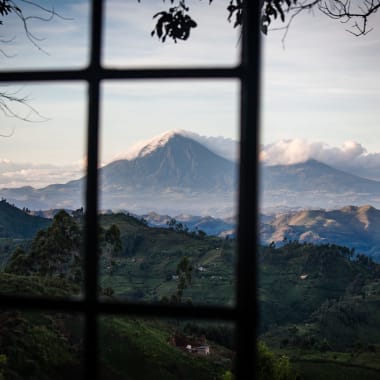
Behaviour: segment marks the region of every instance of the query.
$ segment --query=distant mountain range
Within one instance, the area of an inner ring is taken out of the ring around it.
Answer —
[[[272,215],[260,214],[260,242],[264,245],[268,245],[273,242],[279,247],[287,241],[296,240],[302,243],[325,244],[337,244],[356,249],[356,253],[363,253],[380,262],[380,210],[368,206],[348,206],[335,210],[306,210],[295,212],[280,213]],[[23,211],[3,200],[0,204],[0,238],[14,238],[29,239],[35,236],[38,230],[46,228],[50,225],[51,219],[59,209],[53,209],[39,212],[35,215],[30,214],[28,210]],[[223,237],[236,237],[236,222],[234,218],[225,219],[201,216],[195,216],[182,214],[174,217],[176,221],[191,231],[202,230],[207,234]],[[148,225],[152,227],[168,227],[168,222],[173,218],[169,215],[161,215],[154,212],[142,215],[135,215],[136,217],[145,219]]]
[[[308,161],[291,165],[286,165],[264,166],[261,173],[261,210],[272,209],[282,210],[312,208],[337,208],[349,205],[357,205],[370,204],[380,209],[380,182],[355,176],[314,160],[308,160]]]
[[[380,211],[371,206],[346,206],[340,209],[328,210],[317,209],[288,212],[271,215],[260,214],[260,242],[264,245],[268,245],[273,242],[279,247],[287,241],[296,240],[302,243],[325,244],[336,244],[355,249],[356,253],[364,253],[380,263]],[[210,235],[236,237],[236,222],[233,218],[227,219],[220,219],[207,217],[179,215],[174,218],[191,230],[200,229]],[[155,213],[150,213],[142,216],[150,226],[159,227],[165,227],[171,218],[167,215],[159,215]]]
[[[260,239],[263,244],[269,244],[273,242],[281,246],[285,240],[297,240],[301,242],[320,244],[336,244],[345,246],[356,249],[356,253],[365,253],[380,263],[380,210],[368,205],[359,207],[355,206],[347,206],[337,210],[307,210],[296,212],[286,213],[282,213],[275,215],[271,219],[268,217],[263,218],[260,224]]]
[[[182,214],[174,217],[176,221],[189,229],[189,231],[195,231],[200,230],[204,232],[208,235],[212,235],[222,237],[235,237],[236,233],[236,221],[232,218],[222,219],[209,216],[195,216]],[[153,212],[140,216],[146,220],[149,226],[154,227],[168,227],[168,223],[174,218],[168,215],[162,215]]]
[[[153,212],[170,215],[189,214],[223,218],[236,215],[236,197],[238,164],[231,158],[237,155],[227,154],[228,146],[236,147],[223,140],[223,151],[212,148],[217,141],[198,138],[190,133],[182,131],[172,131],[146,142],[129,154],[100,168],[100,209],[124,210],[141,215]],[[370,204],[380,209],[380,182],[355,176],[314,160],[292,165],[261,166],[261,210],[293,210],[309,208],[338,208],[349,204],[354,205]],[[28,187],[0,189],[0,195],[20,207],[26,207],[33,210],[60,208],[76,209],[84,205],[83,197],[85,178],[62,184],[53,184],[40,189]]]

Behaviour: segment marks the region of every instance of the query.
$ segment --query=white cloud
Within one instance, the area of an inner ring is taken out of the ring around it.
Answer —
[[[61,183],[65,183],[71,180],[80,178],[84,175],[83,166],[79,163],[71,165],[62,166],[44,165],[29,163],[16,163],[6,159],[0,159],[0,188],[9,188],[27,186],[31,186],[37,188],[41,188],[51,184]]]
[[[345,141],[341,147],[334,147],[322,142],[309,142],[303,139],[290,139],[288,140],[281,140],[275,143],[262,146],[260,154],[261,161],[268,165],[289,165],[304,162],[310,159],[314,159],[323,163],[359,176],[380,180],[380,152],[369,153],[363,145],[355,141]]]

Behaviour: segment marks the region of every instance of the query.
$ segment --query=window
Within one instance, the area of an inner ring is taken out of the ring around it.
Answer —
[[[36,71],[16,71],[0,73],[0,82],[67,82],[84,81],[88,87],[88,127],[87,154],[88,160],[85,202],[86,207],[85,226],[85,295],[83,299],[62,300],[58,299],[31,298],[18,296],[0,296],[0,301],[4,308],[62,311],[78,313],[83,315],[85,330],[85,379],[95,379],[97,375],[98,352],[97,347],[98,331],[97,320],[100,315],[113,314],[127,314],[150,317],[176,317],[234,321],[237,332],[237,353],[236,370],[238,379],[245,379],[249,373],[254,374],[255,336],[255,329],[257,318],[257,309],[255,305],[255,259],[257,207],[257,170],[259,81],[259,2],[246,2],[245,16],[247,21],[242,34],[242,57],[241,64],[232,68],[216,67],[212,68],[128,69],[114,69],[101,67],[101,53],[103,49],[102,31],[104,7],[103,2],[94,0],[92,9],[91,30],[91,49],[89,66],[83,69]],[[239,207],[237,286],[236,306],[232,308],[220,307],[181,307],[170,305],[152,305],[146,304],[101,302],[97,297],[98,281],[98,264],[92,252],[97,252],[97,240],[92,237],[97,236],[98,204],[98,180],[97,176],[99,157],[99,121],[100,87],[103,80],[134,80],[137,84],[140,80],[177,79],[188,78],[200,80],[215,79],[238,79],[241,83],[241,127]]]

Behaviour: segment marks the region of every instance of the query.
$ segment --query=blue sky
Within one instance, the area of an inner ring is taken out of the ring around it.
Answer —
[[[363,163],[369,156],[376,167],[380,143],[379,135],[380,109],[380,28],[376,28],[365,37],[356,38],[346,31],[347,26],[318,15],[305,14],[295,19],[283,46],[281,32],[272,32],[263,40],[262,101],[262,143],[265,147],[264,155],[268,162],[281,161],[293,161],[300,157],[323,155],[343,162],[345,156]],[[102,133],[101,156],[102,162],[108,162],[137,142],[177,128],[191,130],[202,135],[238,139],[239,82],[233,80],[225,81],[207,81],[105,82],[102,86]],[[0,139],[0,187],[27,184],[41,186],[52,182],[62,182],[81,175],[85,161],[86,83],[54,84],[24,85],[2,87],[7,92],[15,92],[30,97],[30,104],[42,114],[44,121],[37,115],[29,115],[35,122],[27,123],[0,115],[0,134],[13,133],[11,137]],[[227,22],[226,1],[189,1],[194,18],[198,21],[198,28],[194,29],[189,41],[175,44],[170,41],[164,44],[149,35],[154,25],[152,15],[166,6],[159,0],[110,0],[106,2],[106,12],[103,59],[104,65],[112,67],[224,66],[234,66],[239,60],[239,33]],[[16,19],[10,19],[6,26],[0,28],[0,38],[13,37],[13,42],[2,45],[3,52],[13,57],[0,56],[2,70],[31,68],[62,67],[76,68],[86,66],[88,54],[89,3],[85,1],[46,1],[39,2],[53,8],[66,19],[55,18],[49,22],[32,21],[29,28],[41,41],[37,42],[44,52],[40,51],[27,40]],[[24,115],[28,115],[28,109],[17,109]],[[380,25],[378,16],[370,22]]]

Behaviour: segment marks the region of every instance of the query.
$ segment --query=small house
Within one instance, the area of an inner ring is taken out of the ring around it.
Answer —
[[[204,346],[199,346],[192,349],[192,352],[198,355],[206,356],[210,354],[210,347],[207,345],[202,345]]]

